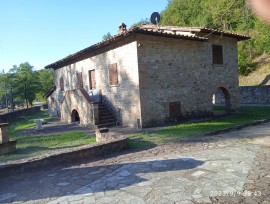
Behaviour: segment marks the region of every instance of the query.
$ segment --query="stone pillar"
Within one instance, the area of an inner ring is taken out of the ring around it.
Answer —
[[[0,125],[0,144],[8,143],[9,141],[9,137],[8,128],[9,124],[7,123],[3,123],[1,124]]]
[[[36,129],[37,131],[42,130],[44,129],[42,125],[42,122],[45,120],[41,119],[36,119],[32,120],[36,123]]]
[[[7,123],[3,123],[1,124],[0,125],[0,155],[3,154],[9,153],[10,152],[16,150],[16,140],[10,141],[9,136],[8,128],[9,124]]]
[[[97,129],[95,130],[96,138],[96,142],[107,142],[116,140],[125,137],[120,135],[117,133],[109,132],[109,129],[107,128],[100,128],[102,129]]]

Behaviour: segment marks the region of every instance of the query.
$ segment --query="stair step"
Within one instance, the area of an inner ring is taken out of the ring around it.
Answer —
[[[101,110],[108,110],[107,107],[104,106],[102,107],[99,106],[98,109]]]
[[[117,121],[113,118],[114,119],[102,119],[104,120],[100,119],[99,121],[99,124],[104,123],[116,122]]]
[[[101,114],[109,114],[114,115],[112,113],[108,111],[103,110],[98,112]]]
[[[100,118],[107,117],[114,117],[113,114],[106,112],[108,113],[102,113],[98,114]]]
[[[104,116],[99,116],[99,119],[102,120],[110,119],[114,119],[116,118],[112,115],[102,115]]]

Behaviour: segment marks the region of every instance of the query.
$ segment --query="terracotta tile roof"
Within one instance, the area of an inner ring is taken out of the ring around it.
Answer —
[[[170,26],[158,27],[151,25],[143,25],[139,27],[134,27],[130,29],[125,32],[118,34],[106,40],[100,42],[75,53],[55,62],[44,67],[47,69],[50,68],[56,69],[66,65],[73,60],[85,54],[87,54],[97,50],[120,40],[128,36],[134,35],[134,34],[138,33],[147,35],[151,35],[165,37],[183,39],[197,41],[208,41],[207,35],[204,37],[196,36],[196,33],[204,33],[217,35],[221,35],[235,38],[238,40],[242,40],[249,39],[249,37],[241,35],[219,31],[211,29],[196,27],[178,27]]]
[[[208,34],[203,37],[207,38],[209,34],[225,36],[230,37],[236,38],[238,41],[250,39],[250,37],[248,36],[238,34],[229,32],[224,32],[224,31],[207,28],[201,27],[185,27],[167,26],[166,26],[159,27],[159,30],[164,31],[169,31],[177,33],[189,33],[195,35],[197,34],[195,33],[204,33]],[[155,29],[155,26],[151,25],[142,25],[142,28],[147,29]]]

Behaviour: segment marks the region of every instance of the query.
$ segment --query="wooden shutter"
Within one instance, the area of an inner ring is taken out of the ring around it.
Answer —
[[[83,88],[83,83],[82,72],[78,72],[80,73],[77,73],[77,84],[78,82],[77,86],[80,88]]]
[[[220,45],[212,45],[213,60],[213,64],[223,64],[223,53],[222,46]]]
[[[170,117],[171,120],[179,120],[181,117],[181,102],[171,102],[170,104],[169,102]]]
[[[62,76],[60,79],[60,83],[59,81],[60,85],[60,90],[63,91],[64,91],[64,81]]]
[[[96,81],[95,74],[95,70],[90,70],[89,73],[89,86],[91,90],[94,89],[96,89]]]
[[[117,63],[113,63],[115,64],[110,64],[109,67],[109,79],[110,85],[117,85],[118,83],[118,76]]]

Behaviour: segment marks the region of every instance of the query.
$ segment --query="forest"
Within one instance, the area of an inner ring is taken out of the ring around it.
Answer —
[[[270,26],[268,25],[253,13],[246,0],[221,0],[217,1],[213,0],[169,0],[166,8],[161,14],[161,20],[160,25],[182,26],[203,27],[221,30],[246,35],[251,37],[251,40],[240,42],[238,46],[238,57],[239,71],[240,75],[247,75],[257,69],[259,64],[263,61],[269,59],[270,53]],[[259,61],[255,60],[259,58]]]

